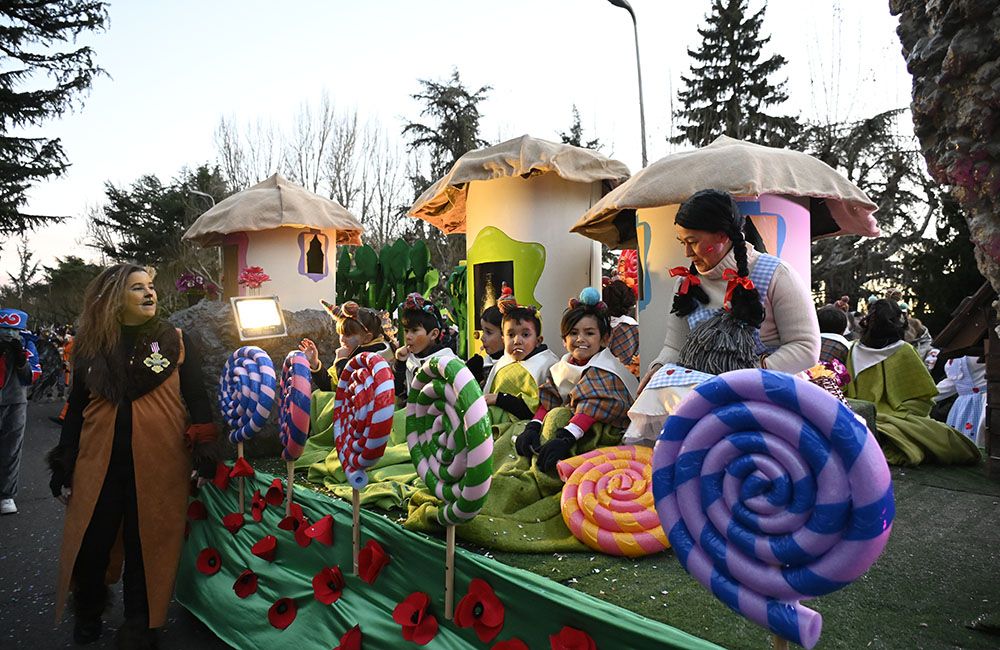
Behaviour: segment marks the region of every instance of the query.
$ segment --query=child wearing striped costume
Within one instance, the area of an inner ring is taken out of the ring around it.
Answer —
[[[300,343],[299,348],[307,357],[313,382],[318,390],[332,391],[339,380],[340,376],[350,359],[364,352],[372,352],[382,356],[391,364],[394,358],[395,332],[387,313],[360,306],[355,301],[348,301],[339,306],[320,299],[324,308],[334,320],[341,345],[336,351],[336,359],[333,366],[324,373],[315,342],[305,337]]]
[[[578,443],[598,425],[622,430],[628,424],[627,411],[636,395],[637,382],[631,372],[606,348],[610,340],[611,328],[606,305],[600,301],[600,294],[592,287],[580,293],[580,300],[570,300],[570,308],[564,313],[561,326],[564,343],[569,352],[550,368],[540,391],[540,406],[515,443],[516,452],[523,457],[537,454],[537,467],[543,471],[552,471],[558,461],[570,457]],[[542,444],[543,419],[554,416],[558,407],[567,407],[572,413],[567,424],[558,429]]]

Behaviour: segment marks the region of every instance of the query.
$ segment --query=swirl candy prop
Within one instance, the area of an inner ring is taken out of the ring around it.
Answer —
[[[862,575],[881,553],[890,533],[895,508],[889,471],[875,438],[848,408],[818,386],[785,374],[762,370],[741,370],[720,375],[695,387],[668,419],[653,453],[653,491],[660,520],[683,567],[734,611],[771,630],[775,634],[811,649],[819,639],[822,616],[797,602],[838,590]]]
[[[590,548],[611,555],[638,557],[663,551],[669,544],[654,507],[651,485],[651,462],[653,450],[647,447],[620,446],[598,449],[558,462],[557,467],[560,478],[566,483],[561,494],[561,512],[566,525],[575,536]]]
[[[220,408],[230,429],[229,440],[236,445],[252,437],[262,429],[270,414],[274,402],[277,382],[274,368],[271,360],[265,351],[256,346],[245,346],[234,351],[225,364],[220,377],[219,398]]]
[[[414,465],[430,491],[446,504],[438,512],[439,524],[452,526],[474,518],[484,504],[491,482],[493,445],[490,419],[484,397],[472,374],[461,360],[453,356],[439,356],[427,360],[414,377],[408,394],[406,423],[407,441]]]
[[[302,352],[296,350],[289,353],[283,362],[280,386],[279,413],[279,436],[283,446],[282,456],[287,461],[295,461],[301,454],[308,436],[310,420],[311,376],[308,359]]]
[[[341,375],[336,389],[334,405],[334,439],[340,461],[350,484],[356,489],[364,488],[368,482],[366,469],[374,465],[383,455],[392,430],[394,407],[394,377],[390,366],[381,355],[365,352],[350,359]]]

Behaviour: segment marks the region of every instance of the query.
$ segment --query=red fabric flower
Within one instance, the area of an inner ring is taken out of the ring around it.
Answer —
[[[280,630],[286,629],[295,619],[297,611],[295,600],[290,598],[279,598],[271,607],[268,612],[268,619],[271,625]]]
[[[333,516],[328,514],[304,530],[304,534],[308,537],[328,546],[333,545]]]
[[[278,525],[279,528],[293,532],[295,540],[301,547],[306,548],[313,539],[306,535],[306,531],[310,524],[308,520],[304,516],[296,517],[294,513],[283,518]]]
[[[228,489],[230,468],[222,462],[217,463],[215,475],[211,482],[219,489],[224,490]]]
[[[381,545],[373,539],[369,539],[363,548],[359,551],[358,564],[358,573],[360,578],[372,586],[383,568],[390,562],[390,558]]]
[[[258,579],[256,574],[251,570],[247,569],[240,574],[233,585],[233,590],[240,599],[245,598],[255,593],[258,587]]]
[[[281,504],[284,499],[284,489],[280,479],[274,478],[264,497],[268,505],[276,506]]]
[[[588,634],[580,630],[566,626],[560,630],[558,634],[550,635],[550,644],[551,650],[597,650],[596,644]]]
[[[229,474],[229,478],[246,477],[253,477],[255,473],[253,468],[244,457],[238,458]]]
[[[513,638],[499,642],[491,647],[491,650],[529,650],[529,647],[524,642],[517,638]]]
[[[241,529],[245,522],[245,516],[241,513],[235,512],[227,515],[222,518],[222,524],[230,533],[234,535]]]
[[[315,575],[312,581],[314,596],[317,600],[325,605],[329,605],[338,600],[342,594],[345,585],[345,581],[340,568],[337,566],[325,568]]]
[[[206,520],[208,514],[204,503],[198,500],[194,500],[189,503],[187,511],[187,518],[191,520]]]
[[[271,535],[267,535],[252,546],[251,551],[254,555],[269,562],[273,561],[276,553],[277,539]]]
[[[459,602],[454,613],[454,622],[461,628],[473,627],[479,639],[484,643],[488,643],[498,636],[504,625],[504,606],[488,583],[481,579],[476,578],[470,582],[468,593]]]
[[[419,645],[424,645],[428,643],[436,636],[438,629],[438,623],[435,617],[426,613],[429,605],[429,598],[425,592],[414,592],[396,606],[393,612],[393,620],[402,626],[402,635],[405,640],[411,641]]]
[[[266,502],[261,495],[259,490],[256,490],[253,495],[251,501],[251,515],[254,521],[259,523],[262,519],[264,510],[266,507]]]
[[[332,650],[361,650],[362,633],[359,625],[356,626],[347,631],[340,639],[340,644]]]
[[[222,560],[219,553],[215,548],[207,547],[199,553],[196,562],[196,568],[202,573],[209,576],[216,574],[222,568]]]

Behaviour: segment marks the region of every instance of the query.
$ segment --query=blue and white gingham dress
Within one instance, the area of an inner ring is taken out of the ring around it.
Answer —
[[[967,356],[950,360],[946,363],[945,370],[947,377],[939,386],[946,398],[950,392],[956,392],[958,396],[947,417],[947,424],[951,426],[981,446],[985,444],[983,437],[983,427],[985,420],[985,410],[987,394],[984,366],[973,357]],[[950,388],[949,383],[953,385],[953,391],[947,390]]]

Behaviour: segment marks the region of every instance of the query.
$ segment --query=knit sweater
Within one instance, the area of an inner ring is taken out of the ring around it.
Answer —
[[[764,302],[765,318],[760,329],[761,340],[766,346],[778,349],[766,357],[765,364],[768,369],[797,373],[816,364],[820,347],[820,338],[816,312],[810,293],[793,269],[782,260],[773,276]],[[676,363],[690,331],[687,318],[668,313],[666,334],[663,348],[652,364]],[[700,275],[701,284],[710,299],[708,307],[721,310],[728,282],[722,279],[723,270],[738,268],[732,249],[714,268]],[[748,246],[748,265],[751,270],[761,254]],[[678,278],[673,289],[676,293],[682,278]]]

